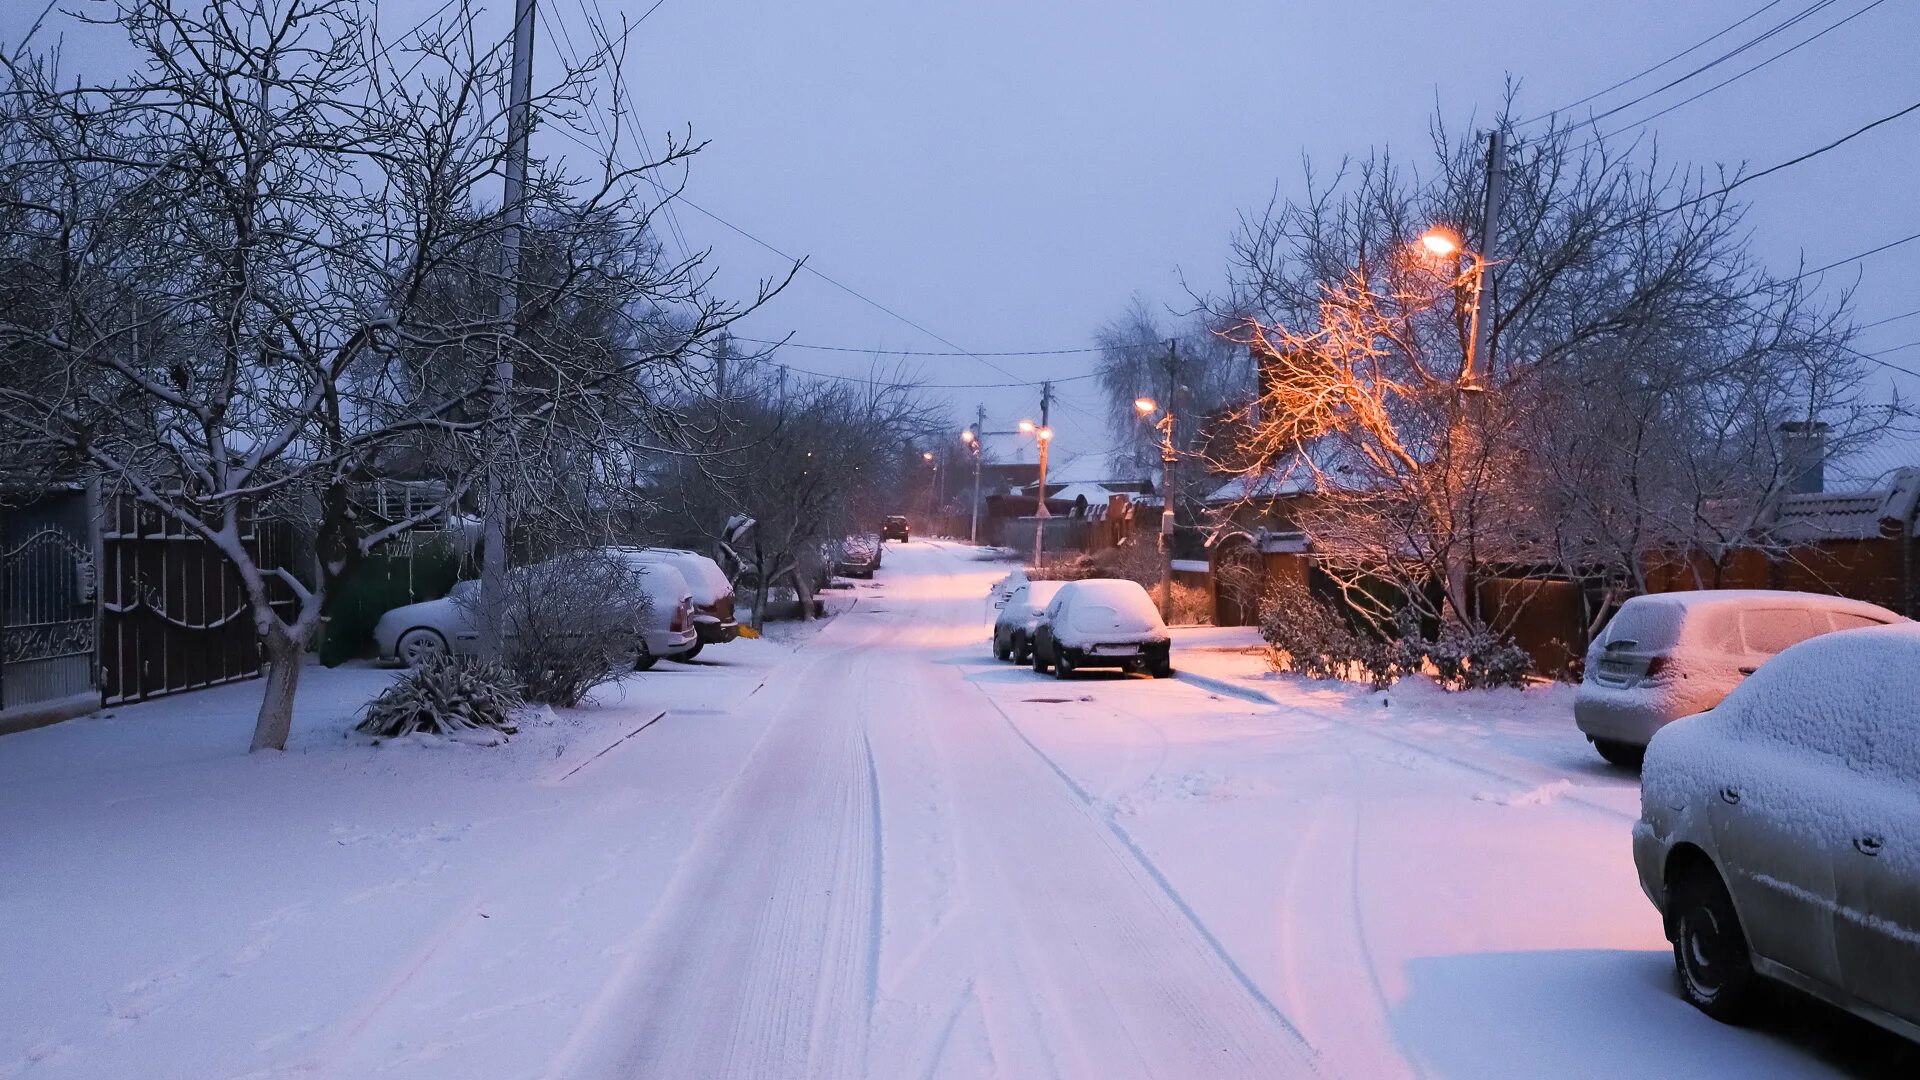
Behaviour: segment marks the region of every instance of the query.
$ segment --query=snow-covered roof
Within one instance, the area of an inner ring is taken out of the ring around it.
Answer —
[[[1061,501],[1071,502],[1084,497],[1090,506],[1105,507],[1112,492],[1104,486],[1096,483],[1080,482],[1071,482],[1062,487],[1056,487],[1050,484],[1047,490],[1048,502]]]
[[[1863,491],[1810,493],[1784,496],[1772,515],[1768,528],[1773,537],[1785,542],[1804,543],[1838,539],[1872,539],[1882,536],[1887,525],[1913,521],[1920,498],[1920,467],[1907,467],[1894,470],[1883,485]]]
[[[1287,467],[1234,477],[1210,493],[1205,500],[1209,505],[1237,503],[1248,499],[1277,498],[1310,492],[1315,488],[1313,471],[1299,462]]]

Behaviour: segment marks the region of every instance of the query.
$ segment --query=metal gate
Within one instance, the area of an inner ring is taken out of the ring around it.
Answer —
[[[91,692],[94,688],[96,567],[88,544],[59,525],[41,525],[0,551],[0,709],[61,699]]]

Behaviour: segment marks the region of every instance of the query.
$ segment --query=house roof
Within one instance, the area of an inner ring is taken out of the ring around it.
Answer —
[[[1769,532],[1779,540],[1796,543],[1838,539],[1870,539],[1882,536],[1887,525],[1913,521],[1920,499],[1920,467],[1897,468],[1878,486],[1854,492],[1826,492],[1783,496],[1768,524]]]

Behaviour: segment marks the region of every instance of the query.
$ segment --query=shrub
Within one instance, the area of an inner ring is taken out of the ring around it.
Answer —
[[[1171,622],[1177,625],[1207,625],[1213,622],[1213,607],[1210,592],[1205,586],[1192,585],[1176,581],[1172,585],[1171,608]]]
[[[370,703],[355,729],[378,740],[414,734],[453,735],[479,731],[497,733],[502,739],[517,732],[512,714],[524,704],[513,674],[501,664],[445,656],[416,667],[398,677]]]
[[[1394,619],[1390,635],[1355,626],[1341,607],[1316,597],[1302,583],[1282,581],[1271,586],[1260,607],[1262,637],[1270,645],[1268,660],[1274,670],[1294,672],[1314,679],[1364,679],[1377,689],[1385,689],[1404,675],[1431,670],[1440,686],[1452,690],[1523,686],[1531,663],[1525,651],[1489,628],[1444,627],[1436,638],[1427,638],[1416,613],[1403,608]]]
[[[574,707],[592,687],[607,679],[618,667],[631,667],[650,608],[642,572],[615,553],[587,549],[514,569],[509,573],[503,617],[506,634],[500,658],[528,700],[560,707]],[[475,610],[469,616],[478,622],[481,614]]]

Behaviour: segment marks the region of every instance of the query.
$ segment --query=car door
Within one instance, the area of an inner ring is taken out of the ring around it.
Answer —
[[[1704,794],[1717,859],[1754,955],[1786,966],[1808,979],[1832,985],[1840,978],[1834,940],[1835,856],[1831,839],[1807,827],[1807,821],[1833,821],[1844,803],[1845,764],[1795,741],[1787,732],[1743,732],[1706,766]]]
[[[1853,745],[1849,754],[1855,782],[1839,821],[1843,846],[1837,856],[1836,942],[1844,990],[1855,998],[1914,1023],[1920,1023],[1920,731],[1915,728],[1910,674],[1920,662],[1920,649],[1888,649],[1904,655],[1865,657],[1869,684],[1845,717]],[[1866,648],[1885,648],[1888,643],[1877,639]]]

